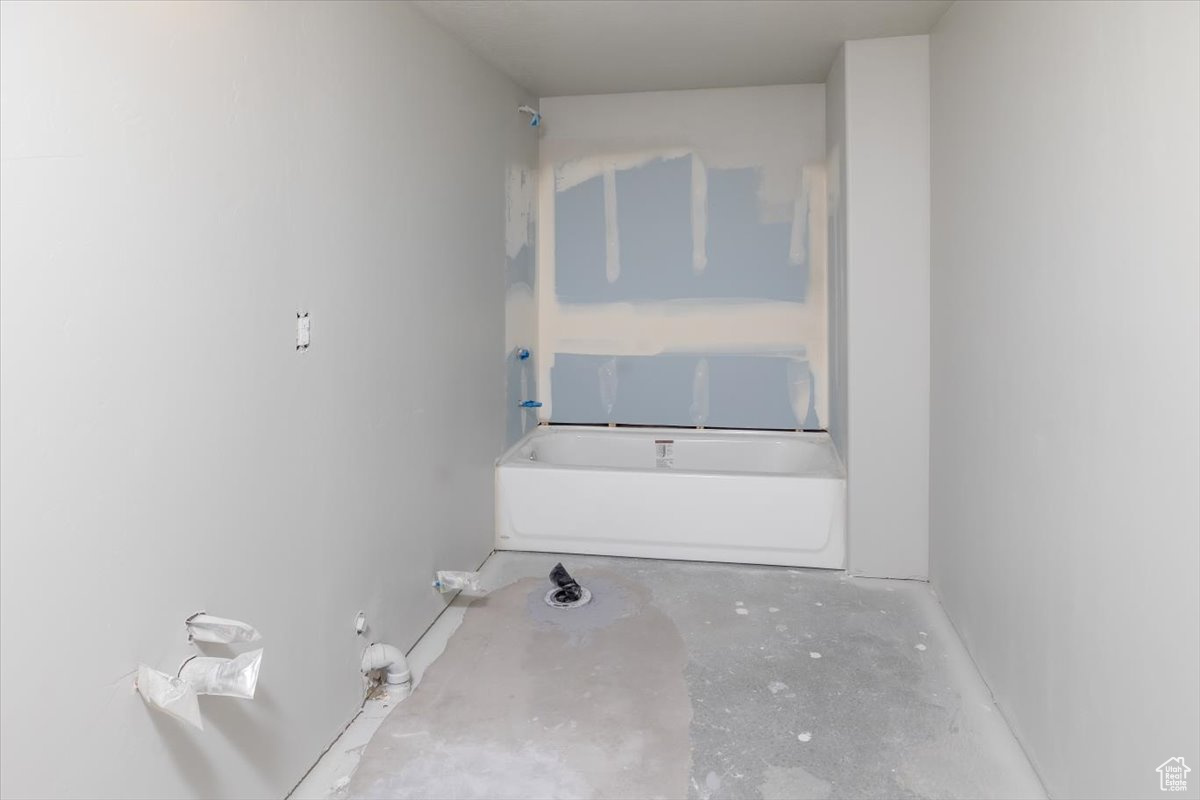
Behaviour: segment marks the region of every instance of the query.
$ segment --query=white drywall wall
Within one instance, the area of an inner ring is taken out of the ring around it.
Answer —
[[[845,285],[834,320],[844,313],[844,338],[834,346],[844,365],[846,418],[835,434],[843,439],[848,475],[848,566],[851,573],[880,577],[925,578],[928,568],[929,330],[929,121],[928,36],[914,36],[847,42],[833,74],[845,112],[841,209],[834,216],[844,215],[845,246],[836,257],[834,284]]]
[[[536,162],[536,138],[514,109],[529,97],[404,4],[278,3],[5,4],[0,11],[0,391],[0,616],[4,639],[0,691],[0,792],[6,797],[282,797],[354,714],[362,692],[354,615],[366,610],[369,638],[409,647],[444,605],[429,583],[435,568],[473,568],[491,550],[493,463],[504,436],[505,175]],[[182,620],[200,608],[250,621],[262,631],[265,656],[255,701],[202,697],[203,734],[147,708],[131,688],[138,662],[173,673],[188,652]],[[312,313],[312,347],[295,351],[296,310]]]
[[[1053,797],[1143,797],[1160,795],[1156,766],[1179,755],[1191,766],[1190,797],[1200,789],[1198,613],[1200,409],[1200,251],[1196,237],[1200,209],[1200,5],[1193,3],[996,3],[955,4],[932,34],[933,259],[932,276],[932,578],[945,606]]]
[[[829,390],[829,432],[841,457],[845,460],[847,453],[848,380],[847,345],[846,248],[847,240],[846,147],[847,143],[845,53],[844,48],[840,48],[826,80],[826,135],[828,294]]]

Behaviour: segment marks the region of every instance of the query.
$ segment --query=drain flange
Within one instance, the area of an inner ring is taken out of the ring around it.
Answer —
[[[563,590],[556,587],[548,591],[545,597],[545,603],[552,607],[565,609],[576,608],[589,603],[592,597],[591,592],[585,587],[580,587],[580,596],[576,599],[557,599]]]
[[[548,605],[557,608],[575,608],[586,604],[591,598],[591,593],[572,578],[560,561],[552,570],[549,577],[554,586],[547,594],[545,600]]]

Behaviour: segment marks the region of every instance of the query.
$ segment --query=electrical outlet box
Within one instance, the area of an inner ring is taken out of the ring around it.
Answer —
[[[297,326],[296,335],[296,350],[302,352],[307,350],[310,344],[311,336],[311,326],[309,314],[307,312],[301,313],[298,312],[296,322]]]

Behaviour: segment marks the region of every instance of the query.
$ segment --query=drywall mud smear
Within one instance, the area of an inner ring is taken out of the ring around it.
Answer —
[[[599,388],[599,396],[606,422],[611,417],[616,400],[618,384],[617,366],[615,357],[602,362],[598,368]]]
[[[540,143],[537,309],[542,418],[563,422],[604,422],[773,428],[824,427],[826,415],[827,371],[824,126],[823,86],[778,87],[547,99],[542,105],[549,124]],[[699,363],[710,355],[723,357],[722,370],[745,359],[744,377],[767,382],[742,385],[742,407],[720,416],[710,403],[718,366]],[[597,364],[615,363],[622,383],[621,398],[597,397],[595,365],[574,363],[574,356],[597,357]]]
[[[707,265],[707,173],[702,159],[693,153],[691,160],[692,171],[691,178],[691,215],[693,271],[697,274],[702,273]]]
[[[813,384],[811,367],[807,361],[798,358],[787,361],[787,381],[790,402],[795,419],[802,425],[808,421],[812,405]]]
[[[672,621],[653,604],[647,590],[610,572],[582,570],[576,577],[593,592],[590,604],[574,610],[554,609],[544,603],[548,582],[527,578],[490,594],[486,602],[473,604],[441,657],[430,668],[402,709],[387,718],[367,748],[348,790],[354,798],[475,797],[501,798],[686,797],[691,764],[689,730],[692,714],[685,676],[687,661],[683,639]]]
[[[535,416],[518,405],[523,401],[537,399],[536,346],[537,312],[534,291],[536,282],[535,267],[535,217],[536,173],[529,167],[520,164],[509,166],[506,183],[506,250],[505,273],[506,303],[505,312],[506,424],[505,443],[510,446],[537,422]],[[522,349],[531,350],[532,356],[522,360],[517,353]]]
[[[707,359],[701,358],[697,362],[693,372],[693,398],[690,410],[691,421],[696,425],[705,425],[709,415],[709,371]]]

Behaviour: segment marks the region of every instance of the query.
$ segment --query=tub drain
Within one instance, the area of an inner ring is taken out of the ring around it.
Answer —
[[[581,586],[570,576],[561,563],[558,563],[551,572],[549,577],[554,586],[545,597],[545,602],[552,607],[559,608],[574,608],[587,604],[591,598],[591,591]]]

